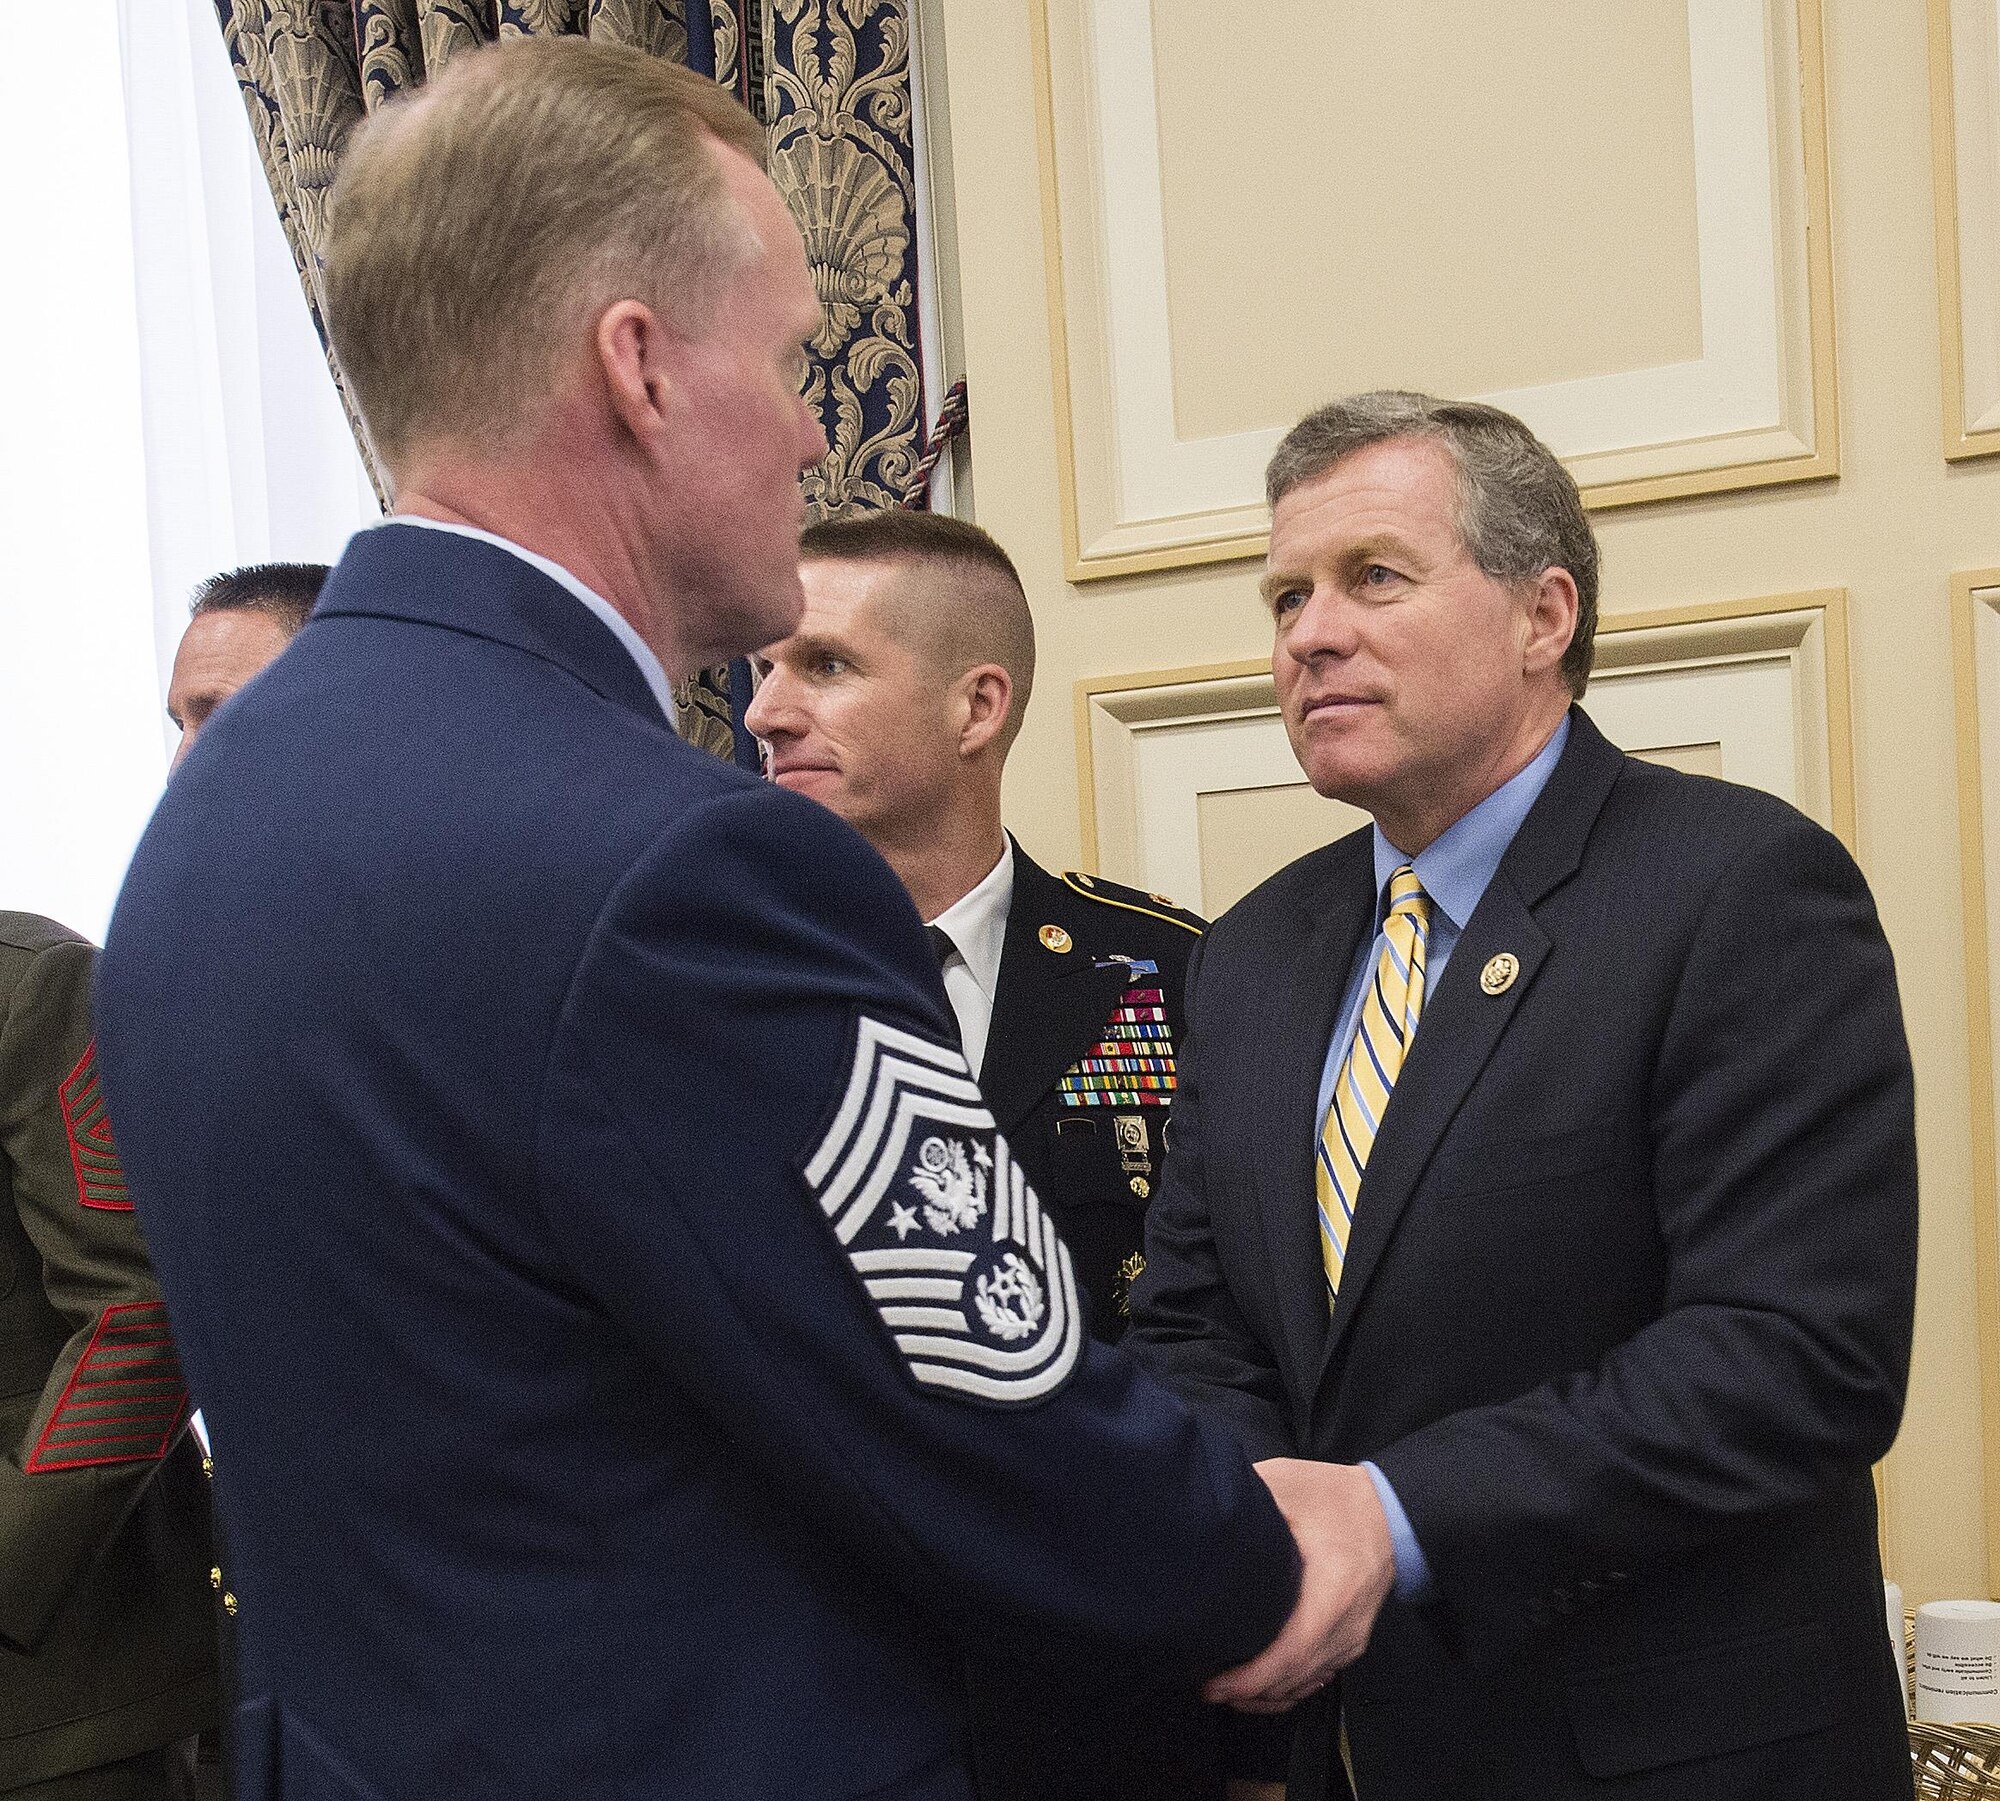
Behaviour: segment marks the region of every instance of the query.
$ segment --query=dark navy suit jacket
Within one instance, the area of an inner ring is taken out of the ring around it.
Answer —
[[[1908,1797],[1910,1771],[1881,1599],[1870,1466],[1895,1436],[1913,1326],[1916,1188],[1911,1074],[1889,952],[1860,872],[1836,840],[1769,795],[1628,760],[1576,711],[1569,741],[1431,994],[1373,1148],[1330,1322],[1312,1204],[1316,1090],[1347,973],[1376,916],[1371,834],[1364,830],[1288,866],[1213,925],[1195,954],[1172,1159],[1149,1226],[1128,1346],[1239,1433],[1254,1455],[1377,1461],[1405,1506],[1436,1583],[1428,1606],[1387,1605],[1366,1653],[1300,1722],[1293,1801],[1340,1791],[1332,1709],[1341,1707],[1363,1801]]]
[[[955,1099],[955,1039],[916,915],[886,866],[832,815],[679,743],[616,639],[562,588],[498,547],[396,525],[357,537],[298,641],[222,712],[170,786],[122,893],[99,983],[106,1088],[192,1385],[212,1427],[241,1628],[240,1792],[254,1797],[958,1797],[967,1649],[1189,1680],[1256,1652],[1284,1619],[1297,1579],[1289,1536],[1236,1445],[1079,1331],[1067,1263],[987,1119]]]

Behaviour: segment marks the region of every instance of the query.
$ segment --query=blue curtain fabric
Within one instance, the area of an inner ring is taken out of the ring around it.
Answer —
[[[818,517],[897,504],[921,478],[924,437],[918,330],[914,168],[908,0],[215,0],[219,21],[312,315],[325,341],[321,262],[327,198],[347,133],[376,105],[419,85],[461,51],[498,39],[566,34],[631,45],[684,64],[728,87],[767,125],[773,178],[798,218],[827,320],[811,347],[807,391],[827,427],[830,455],[807,481],[808,512]],[[754,764],[754,750],[739,727],[748,673],[740,666],[696,677],[681,693],[683,734],[721,755]],[[373,457],[356,420],[356,437],[373,471]]]

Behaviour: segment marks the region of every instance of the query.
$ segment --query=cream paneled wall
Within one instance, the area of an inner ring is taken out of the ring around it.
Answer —
[[[1944,463],[1925,13],[1914,1],[1824,0],[1833,306],[1838,325],[1839,479],[1600,512],[1607,614],[1714,608],[1751,596],[1846,590],[1856,838],[1897,955],[1916,1064],[1924,1202],[1916,1360],[1907,1420],[1886,1472],[1885,1544],[1891,1569],[1913,1601],[1989,1590],[1974,1243],[1973,1150],[1953,706],[1952,573],[2000,566],[2000,463]],[[1269,647],[1248,561],[1073,583],[1065,579],[1057,351],[1048,305],[1032,7],[1024,0],[940,0],[964,349],[972,399],[977,516],[1015,555],[1035,604],[1042,656],[1036,700],[1008,772],[1009,821],[1039,858],[1068,866],[1084,849],[1071,696],[1078,682],[1259,658]],[[1301,78],[1294,56],[1278,59],[1258,9],[1233,9],[1210,57],[1222,135],[1232,108],[1261,139],[1352,143],[1357,168],[1448,170],[1459,185],[1439,214],[1467,221],[1517,214],[1522,180],[1504,156],[1452,157],[1437,137],[1455,115],[1389,84],[1362,91]],[[1200,157],[1162,165],[1177,330],[1206,339],[1240,321],[1240,341],[1258,345],[1312,299],[1311,284],[1246,231],[1314,215],[1300,194],[1249,196],[1214,240],[1175,242],[1174,206],[1215,203]],[[1550,285],[1548,343],[1524,305],[1518,345],[1496,337],[1458,347],[1482,382],[1624,353],[1634,334],[1667,342],[1686,336],[1687,293],[1664,276],[1646,314],[1592,334],[1565,297],[1603,288],[1602,267],[1564,279],[1565,242],[1549,240],[1523,278]],[[1642,188],[1634,176],[1675,160],[1641,108],[1628,167],[1578,178],[1574,209],[1631,206],[1635,232],[1686,236],[1687,195]],[[1687,83],[1678,7],[1646,0],[1619,45],[1610,91],[1642,95],[1650,83],[1629,59],[1661,57],[1664,87]],[[1156,98],[1169,119],[1198,104],[1203,71],[1181,0],[1155,0],[1165,58]],[[1180,407],[1210,430],[1256,418],[1258,394],[1218,392],[1208,364],[1181,383]],[[1371,258],[1429,245],[1435,221],[1401,222],[1392,210],[1370,222]],[[1245,297],[1234,271],[1260,262],[1286,270],[1282,294]],[[1617,244],[1618,280],[1638,280],[1660,243]],[[1429,370],[1382,366],[1377,379],[1426,385]],[[1477,66],[1460,55],[1450,79],[1474,82]],[[1552,4],[1543,13],[1581,21],[1588,9]],[[1466,130],[1506,114],[1489,100]],[[1368,329],[1396,327],[1387,308]]]

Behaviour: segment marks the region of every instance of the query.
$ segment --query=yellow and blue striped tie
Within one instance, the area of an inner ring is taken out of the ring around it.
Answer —
[[[1389,883],[1389,910],[1382,929],[1384,944],[1362,1004],[1354,1039],[1337,1078],[1320,1137],[1315,1167],[1318,1222],[1330,1311],[1337,1297],[1349,1236],[1366,1166],[1383,1114],[1417,1028],[1424,1000],[1431,904],[1411,866],[1396,869]]]

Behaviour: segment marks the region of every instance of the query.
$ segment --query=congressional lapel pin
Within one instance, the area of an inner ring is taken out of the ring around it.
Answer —
[[[1073,945],[1073,938],[1064,928],[1053,924],[1046,924],[1039,928],[1038,937],[1043,947],[1051,952],[1060,954],[1069,952]]]
[[[1497,996],[1505,992],[1514,984],[1520,969],[1519,961],[1512,953],[1502,952],[1489,959],[1482,969],[1480,980],[1483,991],[1488,995]]]

